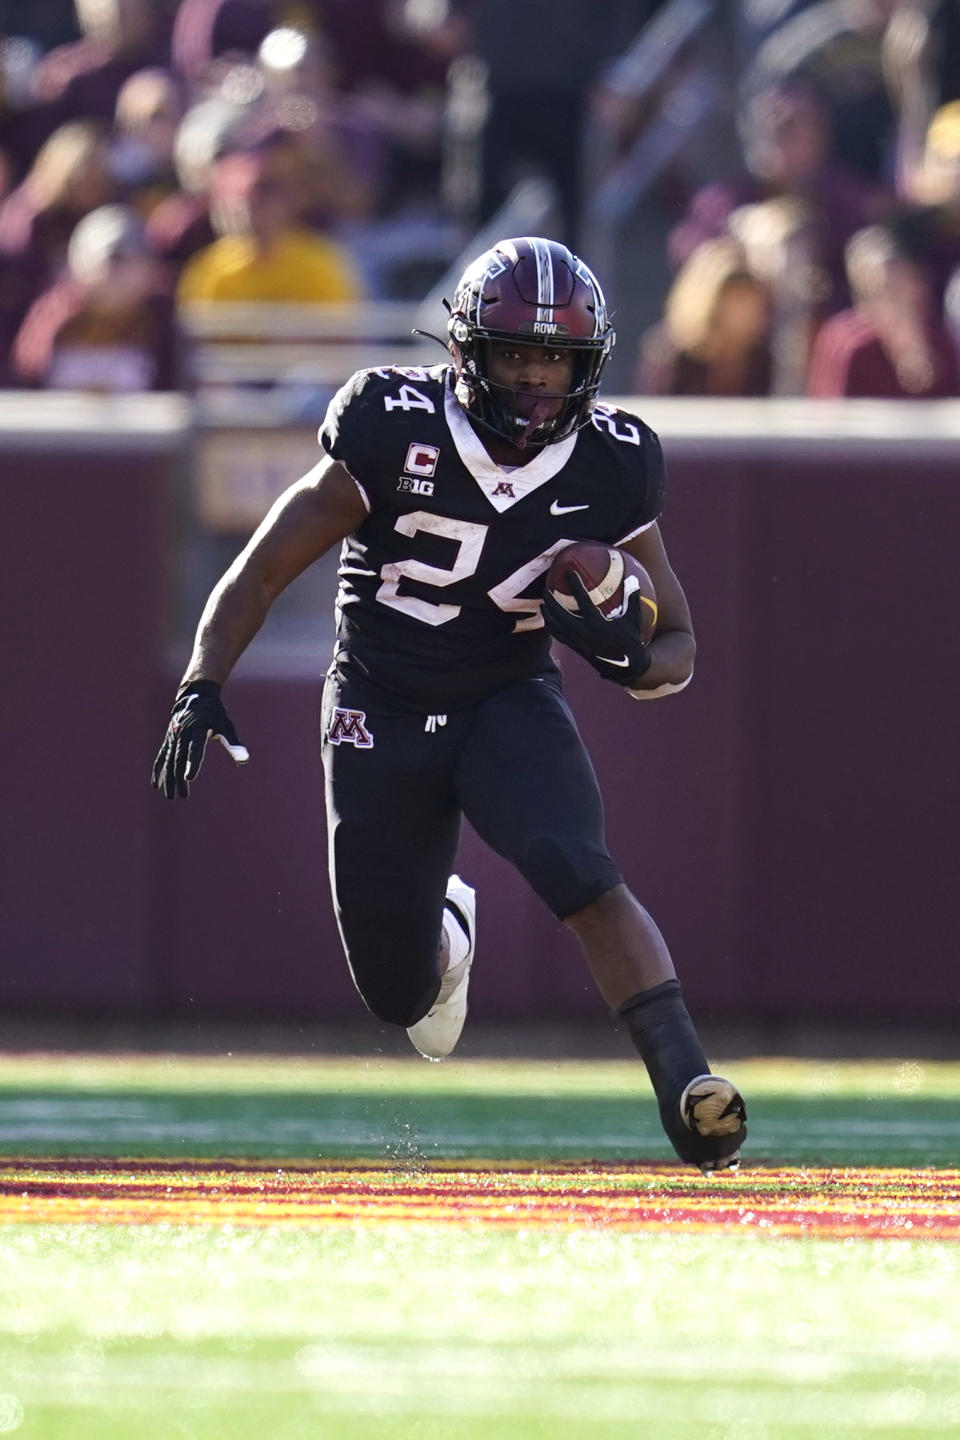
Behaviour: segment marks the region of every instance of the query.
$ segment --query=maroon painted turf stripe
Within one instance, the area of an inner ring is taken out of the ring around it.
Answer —
[[[676,1165],[585,1162],[542,1165],[450,1162],[421,1167],[367,1161],[322,1163],[301,1161],[268,1168],[260,1161],[159,1161],[93,1158],[40,1161],[24,1157],[0,1162],[0,1223],[139,1223],[316,1225],[365,1222],[478,1223],[517,1227],[536,1225],[749,1232],[765,1236],[960,1239],[960,1170],[757,1168],[711,1180]]]

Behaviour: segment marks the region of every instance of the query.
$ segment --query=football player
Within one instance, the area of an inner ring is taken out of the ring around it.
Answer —
[[[563,694],[551,638],[575,649],[629,698],[656,699],[682,690],[692,678],[695,645],[686,598],[669,562],[657,523],[664,490],[664,465],[657,437],[637,416],[600,404],[597,391],[615,336],[599,284],[587,265],[557,242],[531,237],[501,241],[467,268],[449,305],[449,361],[430,369],[388,368],[359,371],[334,397],[319,435],[323,458],[281,497],[208,598],[152,779],[168,798],[187,796],[211,734],[240,762],[248,758],[221,698],[221,688],[282,589],[333,545],[341,544],[335,652],[325,682],[322,717],[331,882],[338,924],[354,981],[371,1012],[405,1028],[420,1053],[437,1060],[451,1053],[463,1027],[475,937],[475,896],[453,871],[462,815],[493,849],[510,860],[558,918],[576,934],[604,999],[625,1022],[650,1075],[664,1128],[680,1158],[708,1172],[736,1167],[745,1131],[745,1104],[731,1081],[711,1075],[659,928],[626,886],[606,846],[599,786]],[[650,572],[659,602],[659,626],[648,644],[642,640],[638,593],[619,616],[606,619],[573,574],[578,607],[571,613],[543,590],[552,557],[576,539],[600,541],[627,550]]]

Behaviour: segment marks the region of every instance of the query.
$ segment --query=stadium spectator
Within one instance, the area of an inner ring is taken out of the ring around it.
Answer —
[[[0,206],[0,341],[5,351],[31,303],[56,276],[65,261],[68,242],[76,224],[85,214],[114,197],[114,183],[110,174],[107,139],[99,123],[74,120],[60,127],[42,146],[27,176]]]
[[[268,143],[287,152],[302,200],[302,219],[307,226],[338,238],[349,248],[369,294],[390,294],[412,246],[421,260],[436,248],[431,230],[437,198],[418,216],[414,195],[396,216],[389,213],[388,197],[392,160],[391,142],[363,99],[334,89],[330,51],[322,36],[286,27],[269,32],[256,56],[263,89],[234,129],[236,145],[250,148]]]
[[[69,245],[67,272],[32,305],[13,347],[13,373],[21,383],[48,388],[116,392],[180,389],[185,382],[173,302],[155,261],[149,255],[139,218],[129,207],[110,205],[95,209],[77,224]]]
[[[170,59],[168,14],[165,7],[148,0],[74,0],[82,38],[52,50],[37,67],[34,79],[35,98],[50,130],[71,119],[99,119],[108,123],[114,117],[118,95],[125,81],[138,70],[151,67],[169,68]]]
[[[364,212],[350,219],[343,204],[338,207],[344,220],[334,226],[345,235],[374,293],[417,296],[443,272],[462,245],[462,232],[452,233],[442,183],[448,100],[447,75],[450,62],[462,47],[466,27],[452,7],[441,3],[424,6],[404,0],[367,0],[362,7],[345,0],[309,0],[294,7],[297,26],[308,32],[324,53],[326,77],[319,104],[321,126],[365,182]]]
[[[177,296],[181,302],[206,301],[328,302],[357,300],[362,290],[348,250],[331,238],[305,228],[299,221],[301,203],[283,154],[270,146],[258,150],[228,154],[214,163],[211,192],[211,215],[221,238],[191,258],[181,275]]]
[[[137,72],[124,83],[118,96],[113,137],[111,142],[110,168],[125,201],[134,206],[143,217],[147,217],[165,197],[176,190],[177,183],[173,160],[173,148],[178,127],[183,115],[183,102],[179,87],[169,72],[159,69],[146,69]]]
[[[179,269],[192,254],[216,241],[217,233],[210,215],[210,180],[213,163],[234,150],[271,150],[288,173],[299,200],[299,215],[305,227],[340,237],[354,255],[373,225],[373,212],[379,205],[384,166],[384,146],[373,124],[351,112],[350,103],[331,89],[325,48],[318,37],[288,28],[270,31],[256,56],[242,61],[233,56],[207,74],[207,97],[186,114],[174,144],[174,161],[180,188],[149,217],[148,232],[156,252]]]
[[[148,217],[146,227],[147,238],[153,252],[167,263],[176,275],[190,257],[216,241],[217,234],[210,216],[210,183],[215,160],[232,148],[231,134],[245,110],[218,95],[204,99],[187,111],[177,130],[172,146],[172,160],[179,187],[161,201]]]
[[[853,236],[846,250],[853,307],[828,319],[816,338],[810,365],[808,395],[819,398],[848,397],[935,399],[960,396],[957,352],[940,315],[929,276],[898,245],[890,230],[874,225]]]
[[[433,282],[462,244],[462,233],[444,203],[441,175],[450,60],[486,68],[484,215],[524,169],[537,168],[556,179],[564,211],[578,210],[579,136],[593,81],[604,79],[604,62],[624,52],[663,0],[593,0],[590,6],[528,0],[520,10],[508,0],[113,0],[75,0],[80,36],[41,54],[43,45],[70,35],[63,2],[56,19],[26,16],[20,40],[0,52],[0,348],[8,347],[33,299],[54,280],[76,219],[112,199],[132,204],[146,220],[150,245],[176,278],[191,258],[225,238],[210,212],[209,170],[230,151],[275,150],[277,167],[293,177],[297,200],[292,229],[337,253],[353,277],[353,293],[411,295]],[[929,271],[939,295],[960,261],[960,118],[947,102],[960,94],[960,62],[951,43],[960,10],[955,0],[795,0],[732,19],[731,37],[748,22],[759,45],[737,51],[750,67],[741,80],[743,174],[700,188],[669,240],[670,263],[677,271],[704,240],[727,234],[732,212],[773,199],[799,203],[803,217],[787,245],[811,282],[810,328],[850,304],[843,247],[855,231],[882,219],[906,254]],[[81,175],[67,189],[91,185],[85,198],[42,200],[39,179],[53,171],[96,119],[114,125]],[[773,283],[773,392],[784,391],[781,349],[787,311],[801,308],[794,273]],[[667,331],[647,337],[648,385],[674,384]],[[184,164],[185,138],[207,127],[206,151]],[[523,34],[539,35],[541,63],[532,74]],[[899,156],[900,205],[894,212],[889,185]],[[770,282],[748,261],[761,288]],[[803,324],[791,315],[795,340]]]
[[[934,114],[928,127],[921,157],[912,174],[911,203],[902,204],[886,220],[905,252],[929,270],[938,300],[942,301],[947,285],[960,261],[960,101],[950,101]]]
[[[389,211],[415,191],[436,190],[449,61],[462,45],[463,27],[449,16],[420,26],[410,15],[415,7],[392,0],[369,0],[361,8],[347,0],[306,0],[295,9],[311,19],[313,32],[320,37],[329,55],[334,90],[347,102],[350,114],[363,117],[377,128],[390,150],[389,172],[384,193],[384,208]]]
[[[232,148],[253,149],[268,143],[286,150],[299,169],[298,182],[305,219],[317,228],[329,230],[369,219],[380,203],[386,156],[383,140],[376,126],[333,89],[328,49],[319,36],[285,26],[269,32],[256,54],[256,95],[237,117],[230,134]]]
[[[831,123],[828,110],[816,91],[805,85],[792,83],[769,88],[750,96],[742,113],[741,133],[745,171],[738,177],[708,184],[696,192],[682,221],[669,233],[668,246],[672,263],[678,268],[703,240],[723,233],[732,212],[743,205],[779,198],[800,202],[806,209],[811,248],[828,282],[824,305],[826,314],[843,307],[849,300],[844,262],[844,245],[851,235],[868,223],[889,203],[887,196],[830,158]]]
[[[41,147],[27,176],[0,207],[0,251],[3,255],[35,260],[38,267],[49,270],[61,262],[70,233],[78,218],[111,197],[114,187],[109,164],[109,152],[105,132],[100,125],[89,121],[73,121],[59,128]]]
[[[768,287],[771,299],[770,351],[771,357],[770,393],[780,395],[804,394],[811,344],[820,325],[833,308],[836,287],[823,265],[820,242],[822,232],[808,203],[796,197],[786,196],[740,207],[731,214],[727,223],[728,232],[742,248],[750,271]]]
[[[772,370],[770,344],[772,299],[769,287],[750,270],[743,251],[731,238],[722,237],[705,241],[683,265],[667,296],[663,321],[643,338],[637,382],[639,391],[650,394],[712,396],[762,396],[770,393]]]
[[[934,41],[929,12],[929,0],[897,8],[886,28],[883,41],[883,63],[887,88],[897,113],[896,139],[892,170],[894,188],[899,198],[911,199],[917,168],[922,162],[926,132],[932,115],[940,103],[935,75]]]
[[[832,157],[873,185],[893,187],[898,127],[896,97],[891,93],[886,34],[898,11],[915,7],[917,0],[822,0],[794,11],[763,41],[743,81],[748,92],[797,81],[814,86],[830,105]]]

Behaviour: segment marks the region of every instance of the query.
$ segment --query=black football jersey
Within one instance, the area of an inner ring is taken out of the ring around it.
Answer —
[[[347,469],[359,487],[370,514],[343,544],[339,571],[337,656],[401,702],[436,713],[478,700],[507,684],[550,667],[550,639],[539,610],[545,574],[555,554],[572,541],[589,539],[619,545],[655,522],[663,503],[664,465],[658,438],[636,415],[598,404],[590,424],[564,440],[545,446],[526,465],[511,469],[494,463],[453,392],[451,367],[443,364],[432,369],[396,368],[361,370],[333,398],[318,437],[324,449]]]

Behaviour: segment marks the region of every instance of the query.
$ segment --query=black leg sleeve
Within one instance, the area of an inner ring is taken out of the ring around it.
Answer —
[[[680,1159],[688,1163],[699,1164],[730,1155],[739,1147],[745,1133],[743,1129],[732,1135],[705,1137],[693,1133],[685,1124],[680,1113],[679,1100],[688,1082],[711,1071],[692,1021],[682,998],[679,980],[671,979],[631,997],[617,1010],[627,1025],[634,1043],[646,1066],[656,1095],[663,1128]]]
[[[644,1062],[662,1110],[665,1104],[675,1107],[680,1094],[689,1081],[710,1070],[691,1019],[682,998],[680,981],[672,979],[627,999],[617,1010],[627,1025],[634,1043]]]

